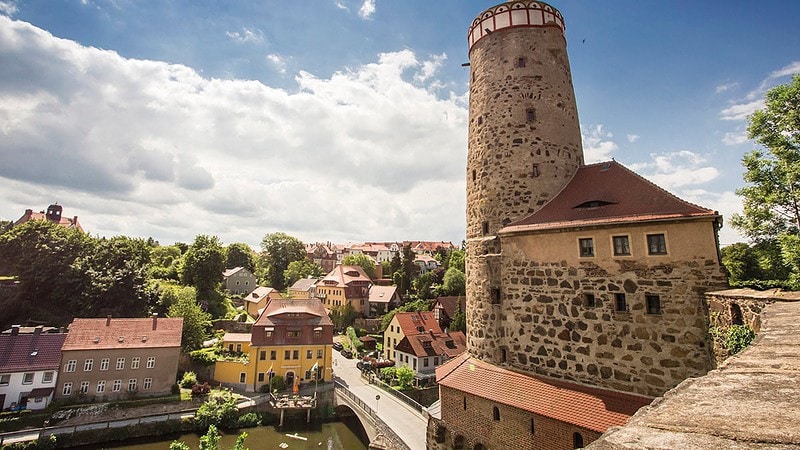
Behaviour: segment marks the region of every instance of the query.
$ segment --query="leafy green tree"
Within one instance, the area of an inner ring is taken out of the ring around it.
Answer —
[[[461,296],[465,295],[465,290],[466,278],[464,273],[455,267],[451,266],[445,273],[443,281],[443,289],[447,295],[454,296]]]
[[[189,351],[200,348],[203,342],[208,336],[208,330],[210,326],[211,315],[204,311],[196,301],[195,289],[191,287],[170,287],[163,292],[162,295],[172,297],[171,303],[168,314],[169,317],[183,317],[182,340],[182,345],[185,351]]]
[[[765,108],[754,113],[749,119],[748,136],[764,147],[764,150],[753,150],[743,157],[745,187],[737,190],[737,194],[743,198],[743,213],[734,215],[731,222],[734,227],[740,230],[755,243],[772,242],[782,248],[786,244],[790,244],[794,239],[785,237],[800,235],[800,75],[795,75],[790,83],[778,86],[769,90],[766,95]]]
[[[350,265],[359,266],[363,269],[367,276],[371,279],[375,279],[376,275],[375,270],[375,262],[368,256],[364,254],[350,254],[352,255],[345,256],[342,261],[342,265]]]
[[[433,288],[434,283],[434,276],[433,272],[426,272],[415,279],[412,284],[417,297],[426,300],[434,298],[432,287]]]
[[[741,242],[723,247],[720,251],[723,264],[728,271],[730,281],[735,283],[750,280],[759,280],[763,275],[759,262],[759,256],[757,250],[746,243]]]
[[[280,291],[285,290],[286,286],[284,275],[284,271],[288,269],[289,264],[294,261],[300,261],[306,258],[307,253],[304,244],[298,239],[281,232],[277,232],[265,235],[261,242],[262,250],[263,267],[265,268],[268,282],[270,286]]]
[[[298,280],[310,277],[321,277],[324,273],[324,269],[319,265],[314,262],[307,259],[290,262],[287,268],[284,272],[285,284],[288,287],[292,286]]]
[[[160,246],[154,247],[151,251],[150,277],[158,279],[179,281],[179,270],[181,262],[181,248],[175,245],[170,246]]]
[[[84,254],[73,263],[73,268],[79,275],[81,289],[73,301],[78,302],[80,314],[87,317],[111,315],[126,317],[138,317],[146,315],[149,309],[151,296],[146,284],[151,248],[145,239],[134,239],[123,236],[90,240],[91,244]]]
[[[335,306],[331,308],[330,317],[335,329],[342,330],[352,325],[358,316],[358,311],[349,303],[339,306]]]
[[[393,278],[395,273],[399,271],[402,267],[402,262],[401,253],[399,252],[393,255],[390,263],[389,270],[384,272],[384,276],[391,277]]]
[[[182,284],[196,287],[196,294],[198,299],[214,317],[222,317],[226,314],[225,299],[219,290],[223,278],[224,264],[224,250],[217,236],[198,235],[193,243],[184,254],[180,275]]]
[[[416,258],[416,255],[409,244],[403,246],[401,258],[401,263],[399,280],[395,282],[402,294],[410,291],[413,281],[417,276],[419,272],[419,267],[414,262]]]
[[[408,389],[413,386],[414,374],[414,370],[407,366],[401,366],[403,367],[398,367],[395,373],[395,376],[401,389]]]
[[[10,230],[13,226],[14,221],[6,220],[0,220],[0,234],[2,234]]]
[[[457,249],[451,251],[450,256],[448,268],[455,268],[465,274],[465,251]]]
[[[215,425],[210,425],[206,434],[200,437],[199,442],[199,450],[218,450],[218,444],[221,439],[221,435],[219,433]]]
[[[16,293],[3,307],[0,322],[5,326],[23,319],[41,320],[56,325],[69,323],[78,309],[72,309],[81,290],[81,276],[73,267],[73,263],[85,253],[92,245],[91,238],[78,230],[64,228],[47,221],[34,220],[13,228],[0,236],[0,261],[5,262],[6,275],[15,275],[20,283]]]
[[[236,397],[230,392],[226,390],[214,390],[208,396],[205,402],[198,408],[194,419],[197,426],[201,429],[206,429],[212,426],[216,426],[229,429],[237,426],[239,413],[236,403]]]
[[[256,260],[255,254],[248,244],[244,243],[231,243],[226,250],[226,258],[225,267],[229,269],[238,267],[242,267],[253,273],[255,272]]]
[[[466,333],[466,316],[465,312],[459,304],[451,319],[449,326],[450,331],[460,331]]]

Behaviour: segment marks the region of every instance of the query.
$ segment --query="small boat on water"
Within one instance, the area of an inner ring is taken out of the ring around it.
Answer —
[[[288,434],[287,432],[286,436],[289,437],[300,440],[307,441],[308,438],[306,437],[301,436],[296,433],[292,434]]]

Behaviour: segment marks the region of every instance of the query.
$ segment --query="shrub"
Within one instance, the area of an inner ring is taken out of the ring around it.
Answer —
[[[208,398],[198,409],[195,415],[195,423],[201,429],[206,429],[211,425],[229,429],[237,427],[238,423],[238,409],[236,405],[236,397],[230,392],[223,390],[217,390],[209,394]]]
[[[218,348],[213,347],[196,350],[189,353],[189,354],[193,362],[203,365],[207,366],[212,365],[216,362],[219,357],[219,353]]]
[[[727,330],[725,343],[726,347],[731,355],[739,353],[750,344],[755,337],[755,333],[749,326],[743,325],[731,325]]]
[[[241,415],[237,421],[238,428],[255,427],[260,424],[260,418],[258,414],[252,412]]]
[[[210,385],[206,382],[206,383],[199,384],[195,384],[191,387],[192,391],[192,396],[194,397],[209,394],[211,389]]]
[[[285,381],[283,377],[279,375],[275,375],[270,381],[269,385],[271,390],[275,391],[276,390],[281,390],[285,388]]]
[[[185,388],[190,388],[197,383],[197,377],[195,372],[189,371],[185,372],[180,382],[180,387]]]

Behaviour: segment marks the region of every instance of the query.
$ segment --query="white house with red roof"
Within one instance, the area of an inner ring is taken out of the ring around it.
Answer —
[[[67,336],[62,333],[42,333],[42,327],[36,327],[32,333],[19,333],[20,327],[15,325],[9,333],[0,334],[0,409],[45,409],[49,404],[53,397],[61,359],[61,348]]]
[[[458,356],[466,350],[466,336],[461,332],[439,333],[432,331],[408,335],[401,340],[394,349],[396,367],[408,366],[415,372],[415,385],[426,385],[435,380],[436,376],[435,368],[447,361]]]

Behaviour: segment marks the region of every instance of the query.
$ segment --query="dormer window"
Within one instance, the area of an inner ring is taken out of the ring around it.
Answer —
[[[575,208],[589,209],[590,208],[596,208],[607,205],[614,204],[616,203],[600,200],[592,200],[583,203],[579,205],[575,206]]]

